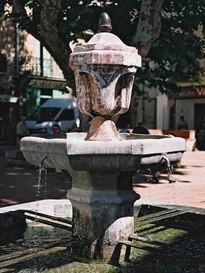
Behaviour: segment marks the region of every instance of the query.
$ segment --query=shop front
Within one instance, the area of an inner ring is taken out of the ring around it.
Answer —
[[[66,81],[62,79],[49,78],[43,77],[37,77],[29,76],[24,87],[24,91],[22,93],[22,111],[26,117],[30,119],[34,119],[38,118],[38,111],[41,105],[47,100],[51,98],[58,97],[67,92],[66,85]]]
[[[205,128],[204,129],[205,121],[205,85],[201,85],[203,86],[198,86],[187,88],[179,93],[176,99],[175,114],[176,112],[175,124],[175,128],[177,128],[180,122],[180,117],[183,116],[188,125],[188,129],[192,129],[196,131],[197,145],[200,146],[202,145],[198,142],[202,142],[203,140],[200,136]],[[205,147],[205,132],[204,134],[204,145]]]
[[[176,121],[175,119],[176,125],[176,129],[178,125],[180,120],[180,116],[184,116],[184,117],[188,124],[189,129],[193,129],[198,130],[200,129],[203,122],[203,120],[205,116],[205,86],[199,86],[197,87],[193,87],[188,90],[181,91],[178,95],[176,99]]]

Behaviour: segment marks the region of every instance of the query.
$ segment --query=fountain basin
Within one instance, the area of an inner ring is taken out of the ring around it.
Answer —
[[[88,256],[94,258],[110,258],[116,245],[119,240],[126,239],[134,232],[133,209],[134,202],[141,197],[132,188],[132,178],[135,173],[141,164],[149,165],[151,164],[160,163],[163,154],[166,152],[166,157],[172,162],[176,162],[181,158],[186,146],[184,139],[170,136],[150,136],[130,134],[121,134],[121,141],[85,141],[86,133],[68,133],[66,139],[46,139],[34,137],[26,137],[21,140],[21,150],[26,160],[31,164],[37,166],[43,161],[45,166],[49,168],[54,168],[58,170],[65,170],[71,174],[72,178],[72,187],[67,193],[67,198],[71,200],[73,211],[73,237],[78,243],[74,250],[75,254],[82,256]]]
[[[48,155],[44,162],[46,167],[64,170],[71,171],[71,165],[73,170],[93,170],[91,169],[107,171],[116,169],[117,170],[137,170],[138,164],[151,164],[160,163],[161,155],[165,153],[170,161],[171,162],[175,162],[179,160],[186,149],[186,144],[183,138],[168,136],[151,135],[121,134],[122,141],[85,141],[86,133],[67,133],[67,139],[47,139],[36,137],[24,137],[21,142],[21,150],[26,160],[31,164],[38,167],[44,155]]]

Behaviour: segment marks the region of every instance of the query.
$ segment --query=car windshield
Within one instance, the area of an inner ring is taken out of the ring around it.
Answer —
[[[41,108],[40,111],[40,120],[41,122],[46,121],[50,121],[54,120],[54,119],[59,112],[61,108]]]
[[[59,121],[64,120],[74,120],[74,110],[72,109],[64,109],[60,115],[57,120]]]

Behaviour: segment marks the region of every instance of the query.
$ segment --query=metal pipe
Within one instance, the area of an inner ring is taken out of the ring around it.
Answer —
[[[162,155],[160,162],[161,164],[165,162],[162,161],[165,161],[167,168],[168,173],[172,173],[171,163],[170,162],[169,158],[168,158],[166,153]]]

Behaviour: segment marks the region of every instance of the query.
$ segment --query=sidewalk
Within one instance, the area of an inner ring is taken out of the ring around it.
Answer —
[[[134,185],[134,190],[141,195],[140,199],[137,203],[141,204],[164,205],[179,205],[192,207],[205,208],[205,151],[196,151],[192,152],[188,152],[184,153],[181,163],[181,167],[176,169],[173,175],[177,182],[169,184],[164,175],[160,180],[160,184],[156,184],[145,182],[136,182]]]

